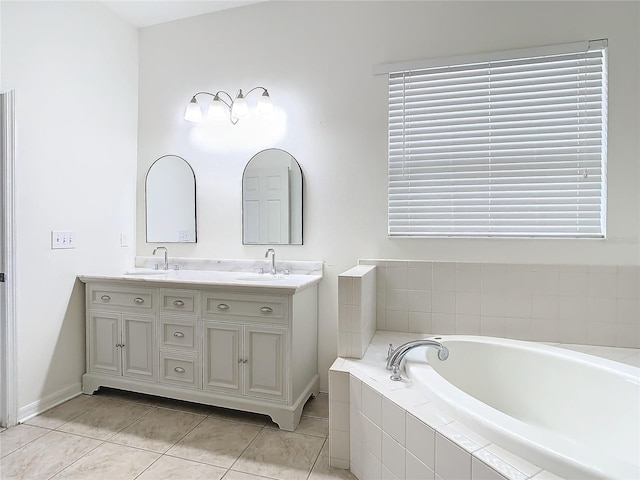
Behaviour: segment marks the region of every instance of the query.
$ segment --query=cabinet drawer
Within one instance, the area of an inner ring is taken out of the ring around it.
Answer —
[[[195,334],[196,326],[194,322],[184,321],[172,318],[161,318],[160,320],[161,338],[161,348],[176,348],[193,350],[196,348],[195,339],[196,335]]]
[[[197,356],[193,355],[183,355],[165,352],[160,351],[160,382],[165,383],[197,388],[199,387],[199,372]]]
[[[258,295],[224,294],[208,293],[204,293],[204,316],[219,319],[223,317],[252,317],[265,321],[283,323],[287,321],[286,297]]]
[[[200,292],[185,290],[160,290],[160,310],[167,313],[178,314],[183,313],[192,315],[196,314],[198,294]]]
[[[130,310],[150,311],[154,309],[154,291],[150,289],[131,288],[111,286],[95,286],[90,289],[89,300],[92,308],[102,308],[109,307],[109,309],[116,308],[124,308]]]

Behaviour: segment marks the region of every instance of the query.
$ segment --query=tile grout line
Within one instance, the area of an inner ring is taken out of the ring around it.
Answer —
[[[84,454],[79,457],[75,460],[70,463],[54,474],[47,478],[51,479],[76,463],[85,457],[98,448],[106,443],[106,441],[101,441],[101,443],[100,443],[93,448],[89,450]],[[60,432],[63,433],[67,433],[65,432]],[[68,434],[71,435],[75,435],[73,434]],[[85,437],[83,438],[87,438],[89,437]]]
[[[54,430],[44,427],[36,427],[42,429],[49,430],[49,431],[39,436],[16,448],[5,455],[1,455],[1,452],[0,455],[0,460],[5,459],[9,456],[18,451],[26,447],[26,446],[43,437],[54,431]],[[6,432],[10,429],[5,429]],[[22,425],[26,425],[24,424],[19,424]]]
[[[52,430],[58,431],[57,429],[62,426],[79,417],[80,416],[90,412],[97,408],[100,405],[95,405],[87,410],[77,414],[63,422],[62,424],[57,427],[53,428]],[[67,402],[63,402],[65,403],[60,404],[55,407],[52,408],[45,411],[35,417],[31,418],[35,418],[44,414],[48,411],[52,410],[57,407],[62,405]],[[47,428],[45,427],[40,427],[43,428]],[[82,392],[81,395],[83,395]]]
[[[133,447],[128,445],[123,445],[132,448],[136,448],[140,450],[147,451],[154,453],[158,453],[160,455],[156,459],[141,472],[136,476],[134,480],[142,475],[150,468],[162,458],[166,456],[174,458],[178,458],[182,459],[181,457],[172,456],[167,454],[168,451],[175,446],[181,441],[209,417],[209,415],[199,415],[203,417],[201,420],[183,435],[180,437],[170,446],[163,452],[160,452],[142,449],[137,447]],[[198,415],[193,413],[176,410],[167,409],[173,411],[177,411],[181,413],[187,413],[193,415]],[[208,465],[201,462],[196,462],[204,465]],[[184,459],[182,460],[194,461],[189,459]],[[116,444],[121,445],[114,442],[108,442]],[[157,410],[162,407],[156,407]],[[118,433],[122,432],[124,429],[118,432]]]
[[[309,479],[315,467],[319,460],[323,450],[325,446],[328,441],[328,435],[324,440],[324,441],[318,454],[315,460],[312,465],[310,470],[306,478]]]
[[[230,471],[233,467],[255,441],[261,433],[265,430],[266,426],[266,424],[261,427],[261,428],[238,456],[228,468]],[[247,473],[249,472],[245,472],[243,473]]]
[[[159,454],[159,456],[149,465],[144,469],[136,476],[135,476],[133,480],[137,479],[138,478],[142,475],[148,470],[156,463],[162,458],[164,457],[164,454]],[[159,452],[155,452],[153,453],[157,453]]]
[[[101,442],[95,447],[55,474],[51,478],[80,460],[99,447],[105,444],[110,444],[142,451],[145,452],[157,454],[159,456],[154,461],[139,474],[134,478],[137,478],[160,459],[164,456],[168,456],[206,465],[211,465],[205,463],[166,454],[166,452],[163,453],[134,446],[121,444],[111,441],[113,437],[150,413],[149,411],[148,413],[140,417],[140,418],[117,432],[107,440],[97,439],[93,437],[60,431],[59,433],[63,433],[68,435],[72,435],[99,441]],[[174,446],[208,417],[204,417],[201,421],[172,445],[167,451]],[[51,431],[57,431],[56,429]],[[223,466],[218,468],[224,468]]]
[[[230,467],[226,467],[214,464],[183,457],[168,453],[171,448],[175,446],[208,418],[234,424],[239,423],[251,426],[258,427],[258,425],[235,421],[222,418],[214,417],[213,418],[210,413],[188,432],[184,435],[165,452],[160,456],[167,456],[197,463],[204,465],[212,466],[226,470],[225,474],[220,478],[223,478],[242,455],[249,447],[266,426],[267,425],[262,425],[256,434],[235,460]]]
[[[69,464],[64,467],[48,478],[51,479],[76,463],[80,460],[88,455],[92,452],[106,443],[123,446],[114,442],[109,441],[116,435],[134,423],[143,418],[154,410],[153,406],[147,412],[123,427],[108,438],[106,439],[100,439],[80,434],[67,432],[56,429],[51,429],[51,431],[55,431],[59,433],[100,441],[96,446],[85,453]],[[65,425],[74,419],[97,408],[97,406],[71,419],[58,427],[59,428]],[[137,449],[140,450],[147,451],[143,449]],[[134,446],[129,448],[135,448]],[[156,451],[151,453],[157,453]]]
[[[63,426],[69,423],[83,415],[87,414],[97,409],[101,405],[96,405],[96,406],[73,417],[62,424],[51,430],[53,430],[64,433],[68,433],[80,436],[91,438],[98,440],[107,441],[115,435],[139,420],[150,413],[154,407],[147,405],[150,409],[139,417],[135,419],[130,423],[125,426],[121,429],[116,432],[110,437],[107,439],[103,439],[92,437],[85,435],[75,433],[65,432],[64,430],[60,430]],[[127,402],[121,401],[120,403],[129,403]],[[44,426],[39,428],[45,428]],[[107,400],[112,400],[111,398]]]
[[[227,418],[214,416],[215,410],[205,414],[201,413],[195,413],[189,410],[168,407],[135,400],[104,396],[105,403],[113,402],[121,404],[131,404],[146,407],[146,411],[121,427],[107,438],[97,438],[84,434],[66,432],[60,429],[74,420],[99,408],[100,404],[94,406],[73,416],[54,428],[25,424],[32,428],[37,428],[47,431],[42,434],[8,453],[6,456],[10,455],[52,432],[56,432],[77,437],[87,438],[99,442],[95,446],[55,473],[50,478],[56,476],[107,443],[156,454],[159,456],[134,478],[139,477],[164,456],[182,458],[167,453],[207,419],[210,418],[228,423],[256,426],[260,427],[255,435],[233,462],[231,466],[227,468],[190,459],[184,459],[198,464],[215,466],[224,471],[222,479],[232,471],[247,473],[240,470],[232,470],[238,461],[255,442],[258,437],[267,429],[272,430],[272,426],[266,422],[260,426],[248,421],[244,422],[242,418]],[[114,437],[128,428],[160,409],[184,413],[201,417],[200,421],[178,438],[166,449],[164,453],[133,446],[121,444],[113,441]],[[318,435],[299,433],[299,435],[324,439],[322,445],[311,466],[305,478],[310,476],[328,439],[328,435]],[[303,414],[302,417],[321,420],[329,420],[325,416]],[[9,429],[3,429],[0,433],[3,433]],[[280,431],[277,427],[273,431]]]

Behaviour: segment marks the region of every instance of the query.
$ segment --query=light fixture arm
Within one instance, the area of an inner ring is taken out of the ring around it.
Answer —
[[[213,97],[213,98],[219,100],[223,102],[228,108],[230,108],[232,103],[233,103],[233,98],[225,91],[220,90],[222,91],[217,91],[216,94],[204,91],[198,92],[197,93],[193,95],[192,100],[194,99],[199,95],[207,95]],[[221,94],[225,95],[229,99],[229,103],[222,98],[219,98]]]
[[[217,91],[214,97],[214,101],[216,98],[221,102],[226,105],[229,111],[229,118],[230,122],[234,125],[238,123],[238,118],[234,119],[231,114],[233,103],[234,101],[230,94],[225,91],[219,90],[221,91]],[[220,98],[221,94],[225,95],[229,99],[229,103],[227,103],[224,99]]]
[[[220,102],[226,106],[229,112],[229,120],[234,125],[238,123],[240,115],[234,117],[234,103],[239,99],[243,99],[243,103],[246,105],[245,98],[255,90],[260,90],[263,92],[261,97],[268,101],[268,103],[271,111],[272,110],[272,106],[268,91],[265,87],[257,86],[249,90],[246,94],[240,88],[234,99],[228,92],[221,90],[217,91],[215,94],[210,92],[202,91],[195,93],[192,97],[190,104],[191,107],[196,109],[196,119],[189,118],[188,112],[185,113],[185,119],[196,122],[200,120],[202,114],[197,111],[198,107],[196,97],[200,95],[205,95],[213,97],[213,102]],[[246,106],[244,108],[246,112]]]
[[[251,89],[245,94],[243,95],[246,97],[252,92],[256,90],[261,89],[263,92],[268,94],[268,90],[265,87],[257,86]]]

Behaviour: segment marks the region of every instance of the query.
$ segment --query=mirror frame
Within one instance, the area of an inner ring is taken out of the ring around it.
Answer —
[[[246,164],[243,170],[241,181],[241,240],[243,246],[262,245],[304,245],[304,202],[305,190],[304,186],[305,182],[305,176],[301,166],[297,159],[289,152],[283,149],[277,148],[266,148],[253,155]],[[253,159],[266,151],[279,151],[289,156],[296,164],[300,173],[300,243],[282,243],[278,244],[272,243],[245,243],[244,201],[245,203],[244,184],[245,174]]]
[[[197,243],[198,236],[197,199],[197,180],[193,168],[188,161],[179,155],[167,154],[158,158],[149,166],[145,175],[145,243]],[[148,216],[148,176],[153,166],[159,161],[167,157],[175,157],[181,159],[190,169],[193,179],[194,194],[193,199],[194,232],[194,237],[193,241],[183,242],[167,240],[151,241],[149,239]]]

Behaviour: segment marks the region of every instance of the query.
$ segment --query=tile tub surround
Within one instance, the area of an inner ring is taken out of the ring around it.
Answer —
[[[626,266],[548,265],[484,263],[467,263],[360,259],[359,265],[377,265],[377,330],[421,333],[482,335],[536,341],[636,348],[640,348],[640,266]]]
[[[376,267],[372,265],[360,265],[340,274],[338,278],[338,328],[339,332],[338,341],[338,355],[342,357],[362,358],[376,331]]]
[[[388,371],[384,368],[388,344],[398,345],[406,341],[428,336],[396,332],[378,332],[361,360],[337,358],[329,372],[329,424],[330,460],[333,467],[350,469],[360,479],[440,479],[444,480],[555,479],[560,478],[499,447],[444,414],[425,398],[406,377],[402,382],[390,381]],[[556,344],[557,346],[580,351],[640,367],[640,353],[638,349]]]

